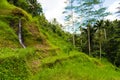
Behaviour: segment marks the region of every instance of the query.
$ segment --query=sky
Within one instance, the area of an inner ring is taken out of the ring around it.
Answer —
[[[119,17],[116,17],[118,16],[114,13],[117,12],[118,8],[117,10],[117,7],[120,6],[119,2],[120,4],[120,0],[106,0],[105,6],[106,4],[108,7],[108,11],[112,13],[113,14],[105,18],[112,20],[119,19],[120,19]],[[107,4],[108,3],[110,4]]]
[[[49,21],[53,19],[54,18],[56,18],[58,22],[63,24],[64,22],[63,21],[63,17],[64,17],[62,13],[64,10],[65,5],[64,2],[66,0],[38,0],[41,4],[43,9],[43,13],[44,12],[46,17]]]
[[[40,2],[42,6],[44,14],[45,14],[46,18],[50,21],[54,18],[56,18],[59,23],[64,24],[64,18],[63,20],[64,16],[62,13],[64,11],[64,7],[66,6],[64,2],[67,0],[38,0],[38,2]],[[120,3],[120,0],[105,0],[104,4],[102,5],[104,5],[109,8],[106,10],[112,13],[114,13],[118,10],[115,8],[117,8],[119,4],[117,3]],[[118,19],[116,16],[117,15],[111,15],[106,18],[112,20],[113,20],[117,18]]]

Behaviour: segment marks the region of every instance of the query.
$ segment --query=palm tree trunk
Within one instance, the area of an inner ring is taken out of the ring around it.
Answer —
[[[82,38],[80,42],[81,42],[81,46],[83,43]]]
[[[107,39],[106,30],[107,29],[104,29],[105,41]]]
[[[101,51],[102,53],[101,41],[99,43],[100,55],[100,61],[101,59]]]
[[[91,55],[91,49],[90,38],[90,27],[88,25],[88,45],[89,51],[89,55]]]
[[[74,21],[73,16],[74,18],[73,14],[74,16],[73,12],[73,8],[72,10],[73,5],[71,0],[70,0],[71,8],[72,21],[73,33],[73,45],[75,49],[75,30]]]
[[[99,28],[99,47],[100,57],[100,61],[101,59],[102,47],[102,41],[101,43],[102,39],[102,32]]]
[[[73,32],[73,45],[75,49],[75,34]]]

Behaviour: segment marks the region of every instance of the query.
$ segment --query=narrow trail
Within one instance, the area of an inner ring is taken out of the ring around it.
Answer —
[[[22,28],[21,23],[21,19],[19,19],[19,29],[18,33],[19,41],[22,47],[25,48],[26,48],[26,47],[23,42],[22,39]]]

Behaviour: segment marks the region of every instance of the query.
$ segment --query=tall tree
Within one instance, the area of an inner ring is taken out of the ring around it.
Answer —
[[[38,0],[27,0],[27,2],[29,5],[28,13],[29,12],[30,13],[34,16],[38,16],[42,13],[42,9],[41,4],[36,1]]]
[[[73,34],[72,33],[73,37],[73,45],[75,49],[75,25],[74,12],[74,6],[73,5],[75,0],[66,0],[66,2],[64,2],[68,5],[65,7],[65,11],[62,13],[65,14],[65,19],[66,25],[67,27],[71,27]]]
[[[76,0],[77,6],[76,5],[75,10],[76,14],[80,15],[77,17],[82,19],[81,22],[82,20],[81,25],[88,27],[87,30],[88,28],[88,39],[89,53],[90,56],[91,52],[91,46],[90,41],[91,43],[90,39],[91,41],[90,36],[90,32],[91,32],[89,28],[88,24],[91,24],[92,27],[96,22],[98,20],[99,18],[99,20],[103,18],[103,17],[108,15],[108,12],[105,12],[106,8],[101,6],[101,4],[104,2],[100,0],[83,0],[85,1],[81,0]]]
[[[97,21],[97,24],[96,22],[95,26],[97,29],[97,30],[95,34],[95,39],[98,41],[99,45],[99,54],[101,60],[102,50],[102,45],[106,38],[104,35],[105,34],[106,35],[104,32],[104,21],[102,19],[101,21]]]

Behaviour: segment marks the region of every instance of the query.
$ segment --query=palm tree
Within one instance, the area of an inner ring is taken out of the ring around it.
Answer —
[[[75,49],[76,44],[75,46],[75,27],[74,23],[75,25],[74,14],[74,5],[73,4],[75,0],[66,0],[66,2],[65,2],[67,5],[65,8],[65,12],[64,10],[63,14],[67,14],[67,16],[65,16],[65,22],[68,24],[66,25],[72,27],[73,31],[72,38],[72,42]],[[69,4],[67,4],[67,3],[68,3]]]
[[[83,51],[84,52],[89,53],[90,57],[91,56],[91,52],[93,52],[94,44],[94,35],[97,29],[96,27],[92,27],[90,24],[86,27],[88,28],[80,28],[81,34],[80,38],[81,36],[81,44]],[[86,49],[88,46],[88,52]]]
[[[88,25],[87,27],[88,39],[88,45],[89,51],[89,55],[91,55],[91,42],[90,39],[91,41],[90,34],[90,27],[92,26]]]
[[[99,45],[99,54],[101,60],[102,48],[102,44],[106,37],[103,36],[106,36],[106,32],[103,30],[105,30],[104,27],[104,21],[102,19],[101,21],[97,21],[97,24],[96,22],[95,26],[97,29],[95,39],[98,41]]]

